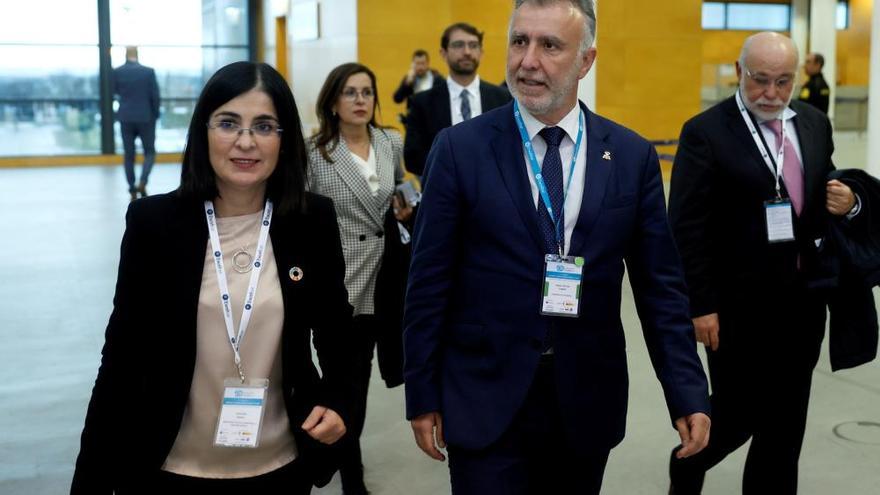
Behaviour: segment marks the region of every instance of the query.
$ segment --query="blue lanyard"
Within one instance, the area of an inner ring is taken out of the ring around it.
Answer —
[[[541,172],[541,168],[538,162],[522,118],[517,101],[514,101],[514,115],[521,137],[524,146],[528,155],[533,176],[546,209],[555,227],[556,238],[559,249],[560,256],[563,254],[564,236],[560,230],[560,220],[563,215],[556,216],[552,208],[548,191]],[[584,128],[584,121],[583,112],[579,110],[579,124],[577,137],[571,160],[570,171],[563,198],[563,210],[571,184],[582,139]]]

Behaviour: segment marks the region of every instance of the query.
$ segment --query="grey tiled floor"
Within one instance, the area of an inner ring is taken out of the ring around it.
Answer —
[[[31,495],[64,493],[68,488],[86,405],[98,363],[104,328],[110,309],[127,197],[122,170],[113,166],[51,169],[0,170],[0,348],[0,399],[0,495]],[[835,426],[860,421],[880,423],[880,361],[849,371],[831,374],[825,353],[815,373],[807,436],[801,461],[801,493],[807,495],[873,495],[880,492],[880,426],[843,425],[838,431],[861,442],[847,441],[834,434]],[[628,337],[631,384],[627,439],[613,452],[607,470],[603,494],[665,494],[667,454],[678,438],[670,427],[660,389],[650,367],[629,290],[625,290],[623,318]],[[363,437],[367,484],[375,495],[431,495],[449,493],[447,468],[419,453],[403,415],[403,389],[387,390],[374,375],[366,430]],[[739,492],[739,479],[746,452],[741,449],[708,474],[706,494],[734,495]],[[168,191],[177,184],[179,167],[159,164],[154,170],[150,191]],[[340,494],[336,480],[319,494]],[[768,410],[767,421],[785,421]],[[849,153],[856,162],[864,155],[858,150]],[[154,255],[173,258],[174,252],[159,252]]]

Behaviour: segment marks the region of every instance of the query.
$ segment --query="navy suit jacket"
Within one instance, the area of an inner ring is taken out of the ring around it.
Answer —
[[[547,332],[553,334],[559,402],[571,442],[597,449],[610,449],[623,439],[627,404],[626,347],[620,314],[622,280],[626,264],[650,355],[673,419],[709,408],[706,379],[697,355],[680,262],[668,227],[658,159],[652,145],[634,133],[581,107],[586,115],[587,166],[583,201],[568,253],[586,258],[578,319],[540,316],[544,250],[521,143],[510,103],[490,112],[439,133],[428,159],[428,179],[414,233],[414,249],[405,310],[405,380],[408,419],[433,411],[441,412],[447,443],[472,450],[488,446],[506,430],[523,402],[533,379]]]
[[[136,62],[127,61],[125,64],[113,70],[113,93],[118,96],[119,106],[117,117],[120,122],[127,123],[150,123],[156,121],[159,116],[160,95],[154,69],[142,65]]]
[[[437,135],[441,130],[452,125],[452,117],[448,85],[445,79],[439,77],[432,88],[415,95],[409,100],[410,108],[406,123],[406,133],[404,147],[404,156],[406,169],[414,174],[421,176],[425,174],[428,154]],[[511,98],[508,90],[480,80],[481,114],[510,102]]]

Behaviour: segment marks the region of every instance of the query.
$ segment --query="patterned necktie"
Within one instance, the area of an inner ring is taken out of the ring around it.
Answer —
[[[563,190],[563,177],[562,162],[559,150],[559,145],[565,135],[565,131],[558,127],[547,127],[538,132],[548,145],[543,161],[541,173],[543,177],[554,214],[559,220],[560,230],[564,231]],[[540,200],[538,205],[539,223],[544,237],[546,253],[558,254],[558,248],[556,234],[556,226],[545,208],[543,197],[539,196]]]
[[[802,166],[795,149],[790,140],[786,138],[784,144],[784,161],[782,165],[782,174],[787,192],[797,215],[801,214],[803,208],[804,194],[804,182]],[[763,123],[774,132],[776,139],[776,151],[778,156],[779,148],[782,143],[782,120],[776,119]]]
[[[469,93],[467,89],[463,89],[461,93],[461,99],[460,110],[463,122],[471,118],[471,108],[469,100]]]

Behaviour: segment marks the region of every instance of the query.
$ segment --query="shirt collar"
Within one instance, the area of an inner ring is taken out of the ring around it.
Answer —
[[[798,114],[790,107],[786,107],[782,115],[783,120],[787,121],[795,117]],[[759,124],[763,124],[768,121],[762,119],[755,114],[754,115]],[[772,119],[775,120],[777,119]]]
[[[467,86],[462,86],[455,81],[449,76],[447,76],[447,84],[449,88],[450,93],[453,98],[457,98],[461,95],[462,90],[467,89],[471,97],[479,94],[480,80],[478,74],[471,83]]]
[[[564,130],[573,143],[576,139],[579,126],[580,105],[577,102],[574,106],[556,125]],[[536,135],[544,128],[548,126],[533,116],[521,105],[519,105],[520,112],[530,140],[533,140]]]

